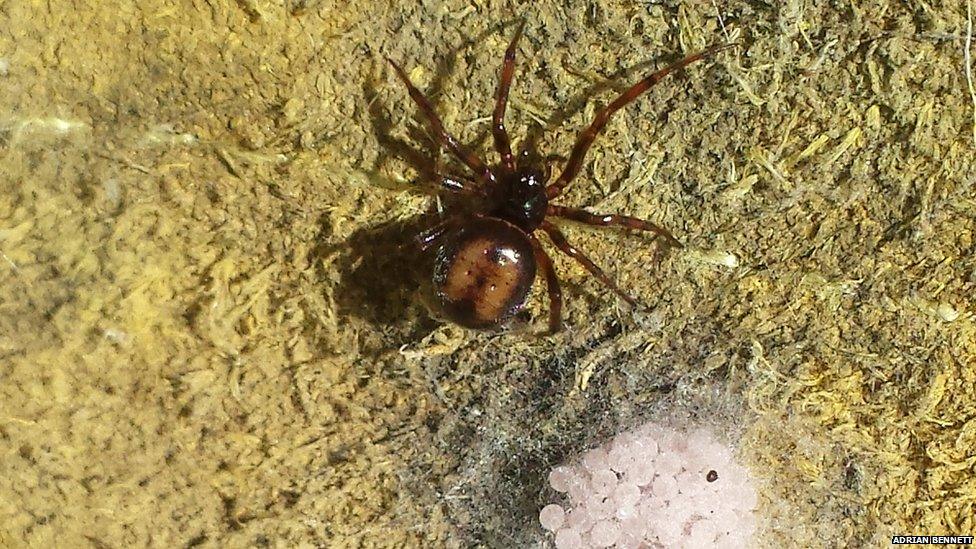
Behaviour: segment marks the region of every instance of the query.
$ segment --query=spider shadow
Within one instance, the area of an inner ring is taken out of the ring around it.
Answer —
[[[531,124],[520,148],[532,154],[541,156],[538,150],[539,143],[544,133],[560,127],[570,120],[574,115],[584,110],[586,104],[598,94],[611,90],[618,94],[622,93],[639,81],[638,74],[642,78],[648,75],[652,66],[661,68],[682,57],[678,54],[665,54],[616,71],[609,76],[600,81],[592,83],[579,92],[563,105],[559,107],[545,120],[545,124]],[[564,69],[568,72],[581,78],[588,78],[578,70],[569,68],[564,61]],[[578,136],[592,121],[586,121],[584,126],[580,127],[577,132]],[[608,99],[600,108],[604,108],[613,99]],[[684,74],[683,70],[674,75]],[[666,114],[663,110],[659,117]]]
[[[324,277],[339,275],[338,289],[334,295],[339,316],[356,317],[378,326],[402,324],[405,318],[429,318],[416,292],[426,262],[413,241],[415,236],[430,225],[430,221],[422,217],[403,220],[396,220],[357,230],[343,242],[323,247],[315,253],[324,260],[337,255],[335,262],[318,261],[328,271],[320,274]],[[322,232],[329,232],[328,221],[324,221]]]

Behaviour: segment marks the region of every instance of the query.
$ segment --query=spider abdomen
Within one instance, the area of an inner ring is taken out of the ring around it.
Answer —
[[[536,263],[530,238],[516,226],[502,219],[478,216],[459,224],[454,230],[444,236],[436,252],[432,283],[434,301],[431,305],[451,321],[469,328],[487,328],[500,325],[510,318],[524,306],[536,274]]]

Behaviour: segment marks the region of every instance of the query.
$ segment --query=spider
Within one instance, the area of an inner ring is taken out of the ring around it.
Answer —
[[[557,217],[595,226],[616,226],[653,233],[675,246],[682,246],[669,231],[648,221],[618,214],[594,214],[581,209],[552,203],[580,172],[586,153],[614,113],[633,101],[669,74],[736,44],[714,45],[646,76],[597,113],[590,126],[580,133],[560,175],[548,185],[551,173],[548,162],[541,164],[525,151],[517,156],[513,154],[504,121],[510,86],[513,78],[517,45],[525,26],[521,21],[505,53],[491,126],[495,148],[500,156],[500,162],[491,167],[448,132],[427,98],[411,82],[404,70],[391,59],[387,59],[423,114],[430,129],[441,145],[445,147],[473,173],[473,177],[452,173],[438,173],[439,184],[444,190],[480,200],[480,206],[472,213],[456,214],[416,236],[414,240],[423,254],[433,254],[433,265],[427,292],[429,305],[434,312],[459,325],[476,330],[501,327],[524,308],[538,268],[545,277],[550,305],[548,327],[551,334],[561,329],[562,291],[551,259],[534,233],[539,229],[546,234],[558,250],[574,259],[593,276],[634,307],[638,302],[611,280],[592,260],[571,244],[549,218]]]

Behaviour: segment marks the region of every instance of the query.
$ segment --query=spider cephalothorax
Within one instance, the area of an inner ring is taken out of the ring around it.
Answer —
[[[525,167],[504,175],[497,182],[497,196],[493,197],[497,205],[490,215],[504,219],[516,225],[526,232],[532,232],[541,225],[547,214],[548,198],[546,194],[546,186],[547,178],[541,170],[533,167]]]
[[[410,81],[403,69],[390,60],[398,76],[407,87],[411,97],[423,112],[433,133],[474,175],[440,174],[440,185],[446,190],[478,198],[484,206],[477,213],[453,215],[416,238],[421,251],[432,252],[433,260],[429,303],[436,311],[455,323],[472,328],[493,328],[505,323],[524,307],[538,268],[546,276],[550,305],[549,329],[554,332],[560,328],[562,300],[560,286],[550,258],[533,233],[540,228],[559,250],[575,259],[590,273],[632,305],[637,302],[608,278],[605,273],[570,243],[548,217],[558,217],[592,225],[621,227],[654,233],[673,245],[680,245],[668,231],[647,221],[615,214],[593,214],[581,209],[551,203],[579,173],[586,153],[611,116],[670,73],[734,45],[717,45],[687,57],[642,79],[597,113],[590,126],[580,134],[560,175],[550,184],[548,168],[527,160],[529,156],[515,157],[503,122],[513,73],[516,49],[523,27],[521,23],[506,51],[492,119],[492,134],[501,161],[491,168],[446,130],[427,99]]]

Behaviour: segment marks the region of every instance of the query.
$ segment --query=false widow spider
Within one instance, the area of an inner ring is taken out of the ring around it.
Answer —
[[[736,44],[714,45],[646,76],[597,113],[590,126],[580,133],[560,175],[553,183],[546,185],[551,175],[547,162],[541,167],[526,154],[513,155],[504,123],[507,101],[515,67],[516,47],[525,26],[521,21],[505,53],[491,126],[495,148],[500,156],[500,162],[491,168],[476,154],[465,147],[446,129],[427,98],[412,84],[404,70],[391,59],[387,59],[425,117],[429,128],[438,140],[473,173],[474,177],[455,174],[438,174],[440,186],[449,191],[482,200],[478,213],[454,215],[414,238],[422,254],[434,251],[433,270],[427,290],[429,306],[452,322],[475,330],[501,326],[523,308],[535,278],[537,265],[545,276],[550,304],[549,332],[557,332],[561,326],[562,292],[551,259],[533,233],[540,228],[558,249],[578,262],[593,276],[635,307],[638,302],[618,286],[588,257],[570,243],[563,234],[548,218],[557,217],[591,225],[620,227],[653,233],[675,246],[682,246],[669,231],[646,220],[615,214],[594,214],[581,209],[551,203],[580,172],[585,155],[612,115],[645,92],[670,73]]]

